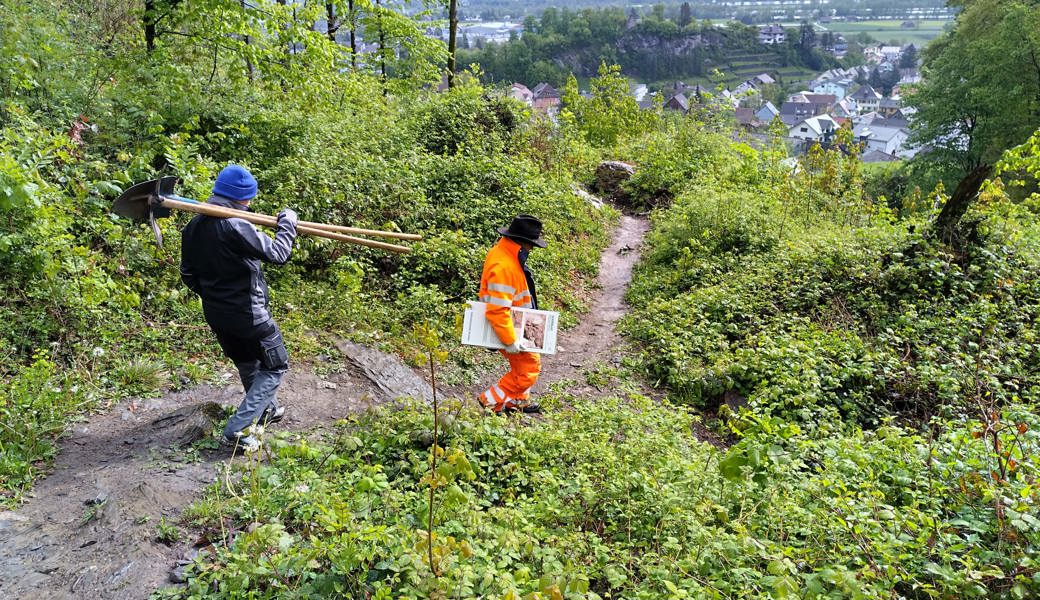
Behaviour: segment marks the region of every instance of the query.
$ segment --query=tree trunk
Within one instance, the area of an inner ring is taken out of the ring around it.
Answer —
[[[448,51],[448,60],[447,69],[448,87],[451,88],[455,86],[456,52],[456,40],[458,25],[458,19],[457,0],[449,0],[449,28]]]
[[[357,67],[357,45],[356,34],[357,24],[354,4],[354,0],[348,0],[348,20],[350,27],[349,36],[350,34],[351,64],[352,71],[356,71]]]
[[[387,92],[386,87],[387,74],[385,48],[385,31],[383,25],[383,15],[381,7],[381,0],[376,0],[377,19],[378,27],[378,37],[381,79],[383,84],[384,96]]]
[[[155,0],[145,0],[144,4],[145,8],[144,13],[144,32],[147,52],[152,52],[155,46],[156,22],[156,13]]]
[[[335,21],[335,8],[333,2],[326,2],[327,30],[327,35],[330,41],[335,42],[338,26]]]
[[[181,0],[144,0],[144,12],[143,19],[146,49],[150,53],[155,49],[156,43],[160,36],[160,32],[157,28],[160,22],[170,14],[180,4]],[[166,11],[160,14],[160,10]]]
[[[255,82],[255,67],[251,60],[247,56],[245,59],[249,83]],[[243,39],[246,46],[249,46],[251,42],[250,36],[244,34]],[[240,0],[240,4],[243,9],[247,9],[246,0]]]
[[[949,244],[954,242],[960,221],[970,205],[976,198],[982,184],[988,177],[992,169],[990,165],[984,164],[977,167],[962,179],[957,186],[953,194],[945,204],[940,212],[933,225],[933,231],[944,243]]]

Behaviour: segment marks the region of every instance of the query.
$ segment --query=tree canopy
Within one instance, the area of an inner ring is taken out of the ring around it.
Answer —
[[[921,160],[938,165],[942,172],[958,177],[983,164],[992,164],[1006,150],[1025,141],[1040,124],[1040,8],[1034,0],[972,0],[964,3],[952,29],[932,42],[921,51],[923,80],[908,96],[909,103],[918,109],[913,122],[915,141],[928,147]]]

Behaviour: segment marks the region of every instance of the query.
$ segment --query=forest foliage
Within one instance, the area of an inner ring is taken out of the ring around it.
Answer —
[[[305,219],[421,232],[427,237],[406,257],[303,239],[287,267],[270,269],[273,307],[295,356],[306,360],[343,335],[412,354],[424,347],[444,358],[447,376],[461,382],[477,375],[478,354],[435,344],[452,337],[460,303],[473,297],[483,255],[498,227],[517,211],[544,215],[550,248],[532,256],[545,304],[577,319],[616,211],[596,208],[574,194],[602,158],[626,159],[638,168],[625,190],[634,202],[656,207],[622,329],[635,348],[623,363],[584,372],[585,383],[606,390],[600,398],[577,397],[564,381],[545,394],[543,419],[490,417],[453,398],[436,421],[427,404],[388,407],[344,419],[325,440],[266,431],[262,453],[233,464],[181,520],[211,542],[188,569],[188,585],[155,592],[157,598],[686,598],[1028,598],[1040,594],[1037,381],[1040,376],[1040,231],[1035,179],[1040,170],[1040,135],[993,152],[999,169],[962,221],[964,244],[947,246],[931,234],[930,220],[948,197],[944,187],[873,196],[864,190],[893,190],[862,169],[850,132],[794,161],[777,137],[753,146],[733,137],[727,115],[642,113],[625,93],[619,67],[604,66],[585,97],[569,84],[557,122],[540,118],[469,76],[448,93],[433,92],[442,49],[414,38],[415,21],[382,5],[359,4],[358,20],[385,29],[386,52],[356,58],[311,27],[322,11],[290,13],[279,2],[167,2],[154,50],[145,49],[139,6],[114,0],[92,14],[76,0],[6,6],[0,18],[0,352],[0,472],[7,504],[15,504],[43,470],[69,420],[124,398],[193,384],[211,377],[220,353],[200,318],[200,307],[177,280],[178,216],[163,222],[166,248],[158,249],[148,231],[109,215],[110,202],[126,185],[164,173],[180,176],[182,194],[203,199],[218,168],[232,161],[249,165],[260,181],[259,210],[296,207]],[[657,386],[664,399],[647,398],[643,382]],[[719,446],[697,439],[708,426]]]
[[[500,44],[471,40],[475,48],[460,52],[460,64],[479,63],[488,81],[506,84],[518,81],[530,87],[544,81],[558,87],[563,85],[570,74],[594,78],[600,64],[618,65],[623,74],[645,82],[668,82],[691,77],[709,78],[716,69],[725,68],[732,55],[762,56],[767,64],[821,70],[837,65],[837,60],[821,49],[803,45],[793,28],[787,42],[773,46],[764,46],[758,42],[758,28],[732,22],[719,26],[708,21],[698,22],[682,15],[666,16],[662,5],[656,5],[652,11],[640,15],[633,23],[622,8],[585,9],[577,10],[549,8],[524,20],[523,35]]]

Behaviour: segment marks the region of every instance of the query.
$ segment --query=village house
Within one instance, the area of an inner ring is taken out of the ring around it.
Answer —
[[[845,37],[841,35],[836,35],[833,48],[832,49],[832,54],[837,58],[842,58],[848,53],[848,43]]]
[[[919,83],[921,79],[920,71],[916,68],[903,68],[899,70],[900,75],[899,85],[908,84]]]
[[[856,103],[861,114],[863,113],[877,111],[880,107],[880,102],[882,98],[881,94],[876,91],[869,85],[863,85],[854,92],[850,96]]]
[[[879,103],[879,106],[877,111],[883,118],[891,118],[897,116],[902,108],[900,100],[897,98],[882,98]]]
[[[533,92],[523,84],[517,83],[513,83],[508,94],[509,96],[522,102],[528,106],[532,106],[534,99]]]
[[[812,144],[817,143],[828,143],[839,126],[834,119],[828,115],[819,115],[802,120],[789,128],[788,135],[789,138],[801,141],[804,149]]]
[[[864,145],[864,155],[869,149],[899,158],[911,158],[917,153],[917,149],[907,148],[906,143],[910,133],[908,121],[902,118],[885,118],[876,112],[872,112],[856,117],[853,122],[853,133],[856,139]]]
[[[851,118],[859,114],[858,107],[855,101],[849,97],[841,99],[834,103],[830,112],[831,115],[837,118]]]
[[[686,96],[682,92],[672,95],[664,104],[665,109],[677,111],[685,114],[689,112],[689,102]]]
[[[828,94],[833,95],[839,100],[844,98],[849,92],[854,85],[853,80],[848,78],[843,78],[839,79],[835,79],[820,81],[813,86],[812,91],[817,94]]]
[[[750,79],[744,81],[730,92],[732,96],[736,101],[735,106],[744,105],[744,106],[757,107],[761,102],[761,90],[764,86],[775,84],[776,80],[766,73],[762,73]]]
[[[853,130],[855,139],[864,144],[866,150],[876,150],[889,155],[909,158],[914,154],[905,150],[903,146],[909,136],[909,130],[904,126],[887,126],[884,119],[879,119],[867,124],[856,125]]]
[[[755,119],[761,123],[766,124],[772,123],[773,119],[779,116],[779,111],[772,102],[767,101],[755,114]]]
[[[750,130],[756,127],[760,124],[756,119],[754,109],[750,108],[737,108],[734,112],[734,116],[738,126],[746,130]]]
[[[901,119],[909,121],[912,117],[918,110],[914,107],[909,107],[905,106],[900,108],[896,115],[891,118]]]
[[[876,45],[870,46],[863,49],[864,56],[867,62],[873,64],[877,64],[897,61],[902,53],[903,48],[899,46],[893,46]]]
[[[782,104],[780,108],[779,116],[782,122],[789,128],[806,119],[815,116],[827,113],[831,106],[831,103],[819,103],[804,101],[789,101]]]
[[[706,96],[710,91],[698,84],[692,85],[687,84],[681,81],[676,81],[672,86],[671,91],[672,95],[680,93],[684,94],[688,99],[696,103],[701,103]]]
[[[762,73],[749,80],[755,87],[761,89],[761,87],[767,85],[776,84],[776,80],[766,73]]]
[[[560,93],[548,83],[542,82],[537,85],[532,91],[533,99],[533,108],[539,112],[548,113],[554,113],[561,101]]]
[[[892,63],[898,61],[904,50],[902,46],[881,46],[879,53],[884,61]]]
[[[757,89],[755,85],[750,81],[745,81],[740,84],[733,89],[732,92],[735,95],[749,95],[757,93]]]
[[[813,88],[827,81],[845,78],[849,78],[844,69],[831,69],[822,73],[816,78],[809,82],[808,87]]]
[[[728,89],[723,89],[719,94],[721,98],[730,104],[733,108],[739,107],[741,98],[738,95],[734,94]]]
[[[804,93],[800,95],[805,99],[806,102],[817,104],[823,104],[831,107],[838,99],[836,96],[829,94],[816,94]]]
[[[786,32],[784,28],[777,23],[772,24],[759,27],[758,36],[758,40],[760,44],[770,45],[781,44],[785,43],[786,39]]]

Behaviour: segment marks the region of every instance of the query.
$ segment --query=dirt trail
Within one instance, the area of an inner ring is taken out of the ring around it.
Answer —
[[[0,512],[0,599],[40,598],[55,599],[76,598],[143,599],[167,582],[171,569],[194,547],[195,539],[182,539],[168,547],[156,539],[160,521],[176,522],[182,511],[219,477],[229,455],[226,450],[174,451],[176,431],[153,428],[155,420],[175,410],[211,400],[232,407],[240,401],[241,387],[230,373],[225,374],[226,385],[203,385],[157,398],[123,403],[103,415],[96,415],[72,426],[63,442],[52,473],[38,483],[30,500],[15,511]],[[279,400],[290,409],[280,426],[297,432],[329,425],[348,413],[393,400],[396,393],[424,389],[421,376],[407,370],[399,361],[375,351],[346,343],[340,345],[344,367],[326,377],[297,366],[279,389]],[[536,392],[555,382],[576,378],[585,366],[620,361],[619,341],[613,325],[624,313],[623,296],[638,256],[638,248],[648,227],[646,219],[624,216],[609,248],[603,254],[598,290],[591,311],[578,327],[561,337],[562,351],[546,360]],[[378,380],[382,376],[395,377],[393,383]]]
[[[558,353],[546,358],[543,365],[543,373],[532,393],[536,394],[555,382],[577,378],[584,368],[600,363],[615,365],[620,362],[621,350],[620,338],[614,327],[616,323],[626,312],[624,296],[632,276],[632,270],[639,259],[642,240],[650,225],[645,217],[623,215],[610,245],[602,254],[597,283],[599,287],[591,304],[592,308],[582,319],[578,327],[561,334]],[[584,390],[572,390],[577,394]]]

